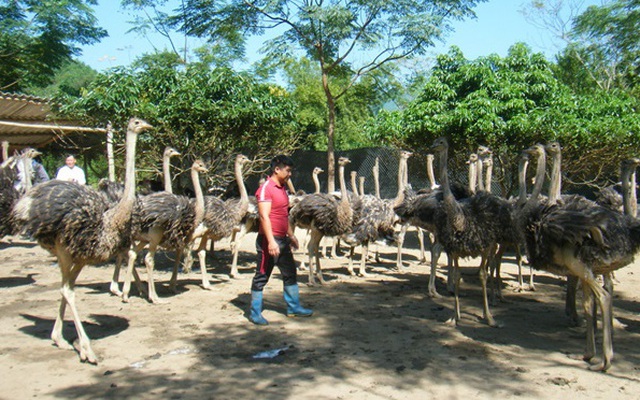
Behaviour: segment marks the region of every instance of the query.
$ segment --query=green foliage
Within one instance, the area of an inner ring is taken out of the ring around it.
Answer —
[[[43,87],[51,83],[56,71],[67,62],[71,61],[73,56],[80,54],[80,49],[76,46],[95,43],[108,34],[105,30],[96,26],[97,21],[90,6],[97,4],[95,0],[59,0],[53,1],[25,0],[13,0],[0,2],[0,56],[3,60],[0,64],[0,90],[20,91],[30,87]]]
[[[621,88],[633,91],[638,85],[638,60],[640,56],[640,0],[617,0],[608,2],[600,6],[590,6],[573,20],[573,28],[570,34],[572,42],[558,57],[559,75],[566,83],[575,88],[582,86],[588,88],[595,86],[604,90],[615,88]],[[577,71],[577,76],[571,73]],[[575,67],[579,65],[581,69]]]
[[[249,36],[262,34],[268,29],[273,29],[277,35],[264,44],[265,58],[273,65],[282,65],[302,53],[320,67],[319,81],[326,99],[327,113],[327,150],[329,158],[333,158],[336,138],[345,134],[337,129],[339,119],[336,101],[342,98],[361,78],[398,60],[422,53],[449,30],[453,21],[475,16],[472,8],[484,0],[450,0],[430,1],[408,0],[398,1],[382,0],[364,1],[338,0],[327,2],[299,2],[288,0],[192,0],[184,2],[184,6],[168,19],[174,27],[188,35],[242,47]],[[334,190],[334,165],[329,165],[327,170],[328,190]],[[351,130],[347,123],[347,132]],[[354,122],[355,118],[346,120]]]
[[[640,119],[638,112],[640,102],[623,91],[593,91],[589,94],[577,95],[555,78],[550,63],[540,54],[532,53],[525,44],[515,44],[504,59],[494,54],[472,61],[466,60],[460,50],[454,47],[449,53],[439,56],[437,62],[420,94],[405,110],[392,113],[381,113],[370,133],[387,141],[395,135],[402,138],[403,146],[427,153],[429,144],[438,136],[450,137],[458,165],[480,144],[491,146],[498,159],[498,170],[502,169],[502,177],[515,169],[517,156],[521,150],[537,142],[559,140],[565,149],[565,172],[569,181],[591,182],[602,185],[606,179],[616,175],[620,159],[636,154],[640,137]],[[507,188],[516,186],[514,179],[503,183]]]
[[[393,79],[392,75],[376,71],[357,82],[346,95],[336,101],[336,143],[338,148],[346,150],[355,148],[375,146],[375,144],[366,133],[363,126],[371,122],[375,114],[383,105],[387,101],[394,98],[402,91],[398,82]],[[326,97],[321,84],[321,74],[318,66],[313,64],[308,58],[304,57],[298,60],[289,60],[283,67],[285,78],[291,91],[291,96],[297,105],[296,116],[302,130],[303,148],[310,150],[327,150],[327,116]]]
[[[131,116],[141,116],[156,128],[152,134],[141,137],[138,164],[143,171],[157,172],[162,152],[165,146],[170,145],[180,150],[186,163],[200,156],[210,163],[210,184],[223,184],[233,179],[231,164],[236,154],[241,153],[260,159],[269,159],[276,153],[288,153],[296,148],[298,140],[294,104],[284,89],[273,85],[259,83],[246,74],[239,74],[225,68],[205,70],[199,66],[192,68],[168,68],[162,64],[154,63],[141,69],[118,68],[99,75],[81,97],[63,107],[62,112],[104,126],[109,119],[120,129]],[[191,165],[182,165],[186,169]]]
[[[79,97],[82,89],[85,88],[95,79],[97,72],[87,65],[76,60],[64,63],[59,70],[55,74],[50,85],[40,88],[38,87],[26,89],[26,92],[33,95],[50,98],[62,93],[70,96]]]

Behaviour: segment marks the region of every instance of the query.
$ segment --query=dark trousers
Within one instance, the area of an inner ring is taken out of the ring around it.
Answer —
[[[256,239],[257,265],[255,274],[252,280],[251,291],[262,291],[269,279],[273,270],[274,266],[278,266],[284,282],[284,286],[289,286],[297,283],[297,271],[296,266],[291,249],[291,240],[287,237],[274,237],[280,248],[280,253],[278,257],[272,257],[268,251],[268,242],[265,235],[259,234]]]

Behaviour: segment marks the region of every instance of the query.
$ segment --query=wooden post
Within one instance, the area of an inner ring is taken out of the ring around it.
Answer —
[[[8,158],[9,141],[2,141],[2,160],[3,162],[7,160]]]

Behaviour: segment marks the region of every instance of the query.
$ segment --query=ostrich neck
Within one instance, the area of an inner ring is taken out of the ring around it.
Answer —
[[[435,189],[437,186],[435,179],[435,177],[433,163],[434,158],[432,157],[428,157],[427,160],[427,173],[430,184],[430,189]]]
[[[22,160],[21,160],[23,164],[24,184],[24,190],[27,191],[32,187],[32,183],[31,174],[32,171],[31,158],[25,156]]]
[[[165,191],[168,193],[173,193],[172,190],[172,184],[170,172],[170,156],[166,154],[163,158],[163,171],[164,183]]]
[[[204,197],[202,188],[200,183],[199,174],[197,170],[192,168],[191,173],[191,178],[195,193],[195,200],[196,198],[195,207],[195,222],[194,224],[196,228],[202,221],[204,217],[205,207]]]
[[[445,201],[450,201],[455,199],[451,191],[449,179],[448,174],[448,167],[447,163],[448,159],[448,148],[444,148],[439,154],[440,178],[442,183],[443,197]]]
[[[631,211],[630,215],[634,217],[635,219],[637,216],[637,196],[636,173],[636,167],[634,167],[631,173],[630,182],[630,193],[629,200],[631,204]]]
[[[376,158],[374,166],[372,172],[374,179],[375,196],[379,199],[381,198],[380,195],[379,171],[379,160],[380,159]]]
[[[107,214],[103,220],[105,221],[105,226],[102,233],[104,237],[116,235],[124,235],[126,224],[130,221],[135,199],[135,154],[137,137],[136,133],[128,130],[126,138],[125,184],[123,195],[121,199],[116,206],[107,211]]]
[[[487,167],[486,174],[485,188],[490,194],[491,190],[492,176],[492,171],[493,165],[491,162]]]
[[[344,176],[344,166],[340,164],[339,169],[339,180],[341,196],[341,203],[345,204],[346,202],[348,205],[348,195],[346,187],[346,184]]]
[[[240,209],[242,216],[247,212],[249,202],[248,198],[248,194],[243,180],[242,163],[236,161],[235,166],[235,175],[240,194]]]
[[[364,177],[360,177],[359,184],[359,194],[362,196],[364,196]]]
[[[404,190],[408,180],[407,163],[408,159],[404,157],[401,157],[399,162],[398,173],[398,190],[393,205],[395,207],[400,205],[404,201],[405,195]]]
[[[446,146],[440,153],[440,157],[439,161],[441,166],[441,179],[443,191],[443,205],[448,222],[454,230],[459,231],[463,229],[465,221],[462,211],[451,190],[448,174],[448,149]]]
[[[352,191],[355,195],[359,195],[356,182],[356,174],[354,173],[352,173],[350,182],[351,182]]]
[[[549,204],[556,204],[560,198],[561,192],[561,156],[560,152],[558,152],[553,154],[552,159],[552,169],[550,181],[549,192]]]
[[[537,163],[535,181],[534,187],[532,191],[531,195],[527,203],[528,206],[535,205],[537,202],[542,191],[546,170],[546,156],[544,152],[540,152],[542,153],[537,157]]]
[[[527,199],[526,176],[528,165],[528,160],[524,158],[520,160],[518,167],[518,174],[519,192],[518,197],[517,204],[522,205],[526,203]]]
[[[477,180],[476,169],[476,164],[475,162],[471,162],[470,164],[469,162],[469,189],[471,193],[475,193],[476,189]]]
[[[478,158],[477,163],[476,161],[477,175],[477,179],[476,177],[478,189],[479,191],[483,191],[485,190],[483,178],[483,173],[484,175],[483,168],[483,163],[481,158]]]
[[[315,189],[315,193],[320,193],[320,185],[317,173],[313,173],[312,178],[314,183]]]
[[[621,172],[621,176],[622,190],[624,213],[635,218],[637,215],[637,199],[635,194],[636,188],[636,184],[635,173],[636,166],[626,165]]]

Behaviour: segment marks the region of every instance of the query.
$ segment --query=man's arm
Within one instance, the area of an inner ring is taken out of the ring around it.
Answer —
[[[279,247],[275,239],[273,234],[271,222],[269,217],[270,215],[272,203],[267,201],[258,202],[258,211],[263,231],[268,242],[268,251],[271,256],[278,256],[280,252],[279,251]]]

